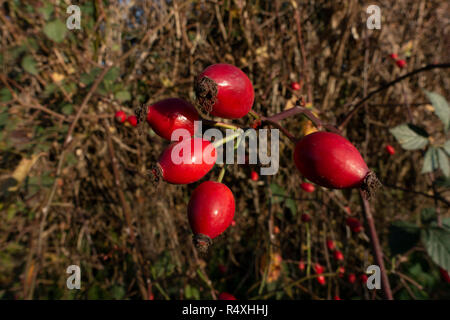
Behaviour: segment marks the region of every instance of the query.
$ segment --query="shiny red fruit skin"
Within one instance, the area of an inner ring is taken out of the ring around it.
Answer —
[[[207,77],[215,82],[218,90],[216,100],[211,110],[211,114],[218,117],[233,119],[243,118],[251,109],[254,101],[254,90],[251,82],[245,73],[235,66],[228,64],[215,64],[206,68],[199,76],[197,81],[204,77]]]
[[[187,129],[191,136],[194,135],[194,121],[200,120],[200,117],[195,107],[185,100],[177,98],[169,98],[157,102],[147,107],[147,121],[156,134],[167,140],[171,140],[172,132],[177,129]]]
[[[329,250],[332,251],[335,249],[335,245],[333,241],[331,240],[327,240],[327,241],[326,243]]]
[[[188,206],[188,217],[191,228],[194,234],[200,234],[208,236],[211,239],[213,239],[225,231],[230,225],[233,219],[235,211],[235,202],[234,197],[230,189],[225,185],[221,183],[212,181],[205,181],[194,190],[191,196]]]
[[[341,298],[340,297],[336,295],[335,297],[334,295],[334,300],[341,300]]]
[[[362,229],[361,223],[360,223],[358,219],[350,217],[346,219],[346,223],[350,228],[353,232],[357,233],[361,231]]]
[[[251,174],[251,180],[256,181],[260,180],[259,179],[259,176],[257,172],[256,171],[252,171]]]
[[[366,274],[361,274],[360,276],[360,280],[363,284],[367,283],[368,277]]]
[[[341,251],[337,250],[335,252],[334,250],[334,254],[333,252],[335,260],[340,261],[344,260],[344,257]]]
[[[308,222],[312,219],[311,218],[308,214],[302,214],[301,217],[301,221],[304,222]]]
[[[316,263],[314,267],[315,272],[318,274],[322,274],[324,270],[324,267],[322,266],[318,263]]]
[[[212,163],[208,163],[205,161],[208,154],[208,146],[212,145],[210,141],[200,138],[193,138],[171,144],[162,154],[159,159],[158,163],[161,169],[162,178],[167,182],[175,184],[188,184],[199,180],[207,174],[213,167],[217,158],[217,154],[214,147],[209,155],[212,157]],[[172,151],[176,145],[181,147],[185,146],[186,148],[190,147],[191,153],[188,163],[181,162],[180,164],[176,164],[172,159]],[[194,163],[195,159],[202,159],[201,163]],[[196,141],[201,148],[195,148]]]
[[[395,60],[399,57],[398,56],[396,53],[393,53],[389,55],[390,57],[391,58]]]
[[[349,273],[348,278],[349,283],[353,284],[356,280],[356,278],[355,274],[350,274]]]
[[[345,273],[345,268],[343,267],[339,267],[338,270],[338,275],[341,279],[344,275]]]
[[[301,87],[299,83],[297,82],[292,82],[291,85],[291,89],[295,91],[297,91],[301,89]]]
[[[357,149],[345,138],[337,134],[329,132],[315,132],[304,137],[296,143],[294,154],[294,161],[299,171],[309,180],[324,187],[338,189],[360,187],[369,171],[367,166]]]
[[[443,268],[439,268],[440,273],[442,278],[446,283],[450,283],[450,276],[449,272],[448,272],[444,269]]]
[[[303,271],[305,268],[305,262],[303,261],[299,261],[299,262],[298,266],[299,270]]]
[[[314,185],[305,182],[300,184],[301,189],[305,191],[306,192],[311,193],[315,191],[315,189]]]
[[[317,279],[318,283],[322,285],[325,285],[326,281],[324,276],[320,275],[317,277]]]
[[[124,111],[120,110],[115,113],[115,118],[118,122],[123,123],[125,122],[127,117],[126,118],[126,113]]]
[[[406,61],[404,60],[400,60],[402,59],[396,61],[396,65],[400,68],[404,68],[406,65]]]
[[[392,145],[388,145],[386,146],[386,150],[390,155],[394,155],[395,154],[395,150],[394,147],[390,146]]]
[[[223,292],[219,294],[218,299],[221,300],[237,300],[232,294],[224,292]]]
[[[133,115],[130,115],[129,117],[128,115],[127,122],[134,127],[136,127],[138,123],[137,117]]]

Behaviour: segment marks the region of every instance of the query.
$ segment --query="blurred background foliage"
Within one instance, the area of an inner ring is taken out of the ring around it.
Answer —
[[[207,256],[199,256],[192,244],[186,213],[188,197],[199,182],[186,186],[152,185],[145,173],[168,143],[148,129],[140,136],[135,128],[114,123],[113,114],[120,109],[132,114],[135,108],[169,97],[181,97],[194,102],[193,79],[204,67],[217,62],[232,63],[246,72],[255,86],[255,112],[268,116],[291,107],[299,95],[303,95],[320,119],[338,125],[350,111],[349,104],[381,85],[424,65],[449,61],[449,2],[434,0],[377,1],[382,13],[382,30],[367,30],[367,1],[276,0],[164,1],[127,0],[109,1],[1,0],[0,5],[0,297],[4,299],[209,299],[226,290],[240,299],[330,299],[337,295],[344,299],[380,299],[380,291],[369,291],[360,282],[348,283],[347,274],[361,275],[374,261],[367,232],[353,234],[344,223],[348,215],[363,220],[358,195],[355,191],[326,190],[318,187],[311,195],[298,188],[303,179],[292,162],[292,143],[281,137],[279,174],[251,181],[249,166],[229,166],[224,181],[236,195],[236,224],[215,242]],[[449,182],[438,165],[421,174],[425,149],[403,150],[389,130],[408,121],[426,130],[428,146],[442,147],[447,139],[445,130],[424,90],[449,98],[449,69],[433,69],[402,81],[369,100],[344,129],[345,134],[360,150],[370,167],[385,185],[371,203],[395,299],[450,299],[449,286],[443,279],[436,261],[449,270]],[[305,261],[309,250],[312,262],[325,266],[326,284],[322,286],[298,268],[299,261]],[[81,291],[66,289],[66,268],[74,263],[82,269]],[[81,30],[66,29],[67,8],[72,3],[81,8]],[[287,129],[300,137],[306,124],[302,116],[283,121]],[[346,259],[338,265],[324,243],[332,238]],[[428,226],[436,220],[437,211],[445,225],[430,236]],[[388,56],[395,52],[408,63],[402,70]],[[305,82],[301,92],[291,91],[290,82]],[[308,228],[301,221],[302,212],[313,217]],[[391,157],[383,147],[391,143],[398,151]],[[112,154],[118,162],[118,185],[113,171]],[[216,179],[220,169],[216,166],[206,179]],[[84,109],[74,127],[70,129],[82,105]],[[345,277],[338,277],[338,266],[345,267]],[[426,246],[439,247],[435,257]],[[246,117],[237,122],[246,126],[251,120]]]

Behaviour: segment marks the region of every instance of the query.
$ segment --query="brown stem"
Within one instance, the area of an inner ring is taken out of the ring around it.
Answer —
[[[362,191],[360,191],[360,196],[367,226],[368,226],[374,253],[375,253],[375,259],[377,264],[380,268],[381,275],[381,279],[383,290],[385,295],[388,300],[393,300],[392,292],[389,281],[386,271],[383,258],[383,253],[379,241],[373,217],[371,213],[370,205],[368,201],[365,197]]]

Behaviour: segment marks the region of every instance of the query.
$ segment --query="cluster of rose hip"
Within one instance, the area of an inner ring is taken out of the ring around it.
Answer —
[[[155,178],[173,184],[190,184],[202,179],[213,167],[217,158],[216,148],[225,142],[221,141],[212,142],[201,137],[194,136],[194,121],[202,121],[197,109],[190,103],[178,98],[168,98],[155,103],[145,108],[143,116],[139,117],[139,122],[146,121],[158,136],[173,142],[161,154],[157,163],[151,171]],[[317,131],[295,141],[294,158],[295,165],[304,177],[315,184],[331,189],[360,188],[370,195],[370,187],[377,183],[374,173],[370,171],[357,149],[345,138],[336,133]],[[235,66],[227,64],[216,64],[208,67],[196,78],[194,87],[198,105],[206,114],[227,119],[240,119],[250,112],[254,102],[254,90],[251,82],[245,73]],[[190,226],[194,234],[194,243],[200,250],[206,250],[213,239],[220,235],[232,224],[235,211],[235,199],[233,193],[222,181],[223,175],[220,175],[218,181],[205,181],[194,190],[189,201],[187,211]],[[191,149],[189,161],[173,161],[172,152],[176,146],[178,150]],[[186,129],[191,137],[172,141],[172,133],[178,129]],[[350,220],[348,223],[355,232],[362,231],[359,222]],[[314,192],[314,186],[310,183],[302,183],[301,188],[308,192]],[[262,124],[258,119],[252,125],[255,129]],[[214,159],[213,163],[199,160],[207,158]],[[252,180],[259,180],[256,172],[252,174]],[[208,119],[208,123],[216,123]],[[338,250],[335,254],[340,258]]]

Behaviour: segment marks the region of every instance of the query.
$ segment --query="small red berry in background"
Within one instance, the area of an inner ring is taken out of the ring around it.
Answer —
[[[358,219],[350,217],[346,219],[346,223],[354,233],[358,233],[362,231],[362,227]]]
[[[333,241],[329,239],[326,243],[329,250],[332,251],[335,249],[335,245]]]
[[[347,207],[346,205],[345,210],[348,214],[351,214],[351,208],[348,206]]]
[[[232,220],[231,225],[233,228],[236,224],[235,220]]]
[[[311,218],[308,214],[305,213],[301,215],[301,221],[307,223],[305,222],[309,222],[311,219]]]
[[[315,272],[318,274],[322,274],[324,270],[324,267],[322,266],[318,263],[316,263],[314,267]]]
[[[223,292],[219,294],[218,299],[221,300],[237,300],[232,294],[225,292]]]
[[[393,53],[389,55],[389,57],[395,60],[399,59],[398,58],[398,55],[395,53]]]
[[[305,191],[309,193],[310,193],[314,192],[315,188],[314,185],[313,185],[309,183],[303,182],[305,183],[301,183],[300,187]]]
[[[291,89],[295,91],[297,91],[301,89],[301,87],[299,83],[297,82],[292,82],[291,85]]]
[[[133,115],[130,115],[129,117],[128,115],[127,122],[134,127],[136,127],[138,123],[137,117]]]
[[[120,110],[115,113],[115,117],[116,121],[120,122],[118,123],[123,123],[125,122],[127,117],[126,118],[126,113],[124,111]]]
[[[226,268],[223,264],[219,264],[218,267],[218,269],[221,274],[226,274],[227,269]]]
[[[385,147],[387,152],[391,155],[394,155],[395,154],[395,150],[394,147],[390,146],[392,145],[388,145]]]
[[[341,298],[340,297],[336,295],[335,297],[334,295],[334,300],[341,300]]]
[[[255,120],[252,124],[252,128],[255,129],[259,128],[260,127],[262,123],[261,120]]]
[[[274,231],[273,229],[274,234],[279,234],[280,232],[280,230],[278,226],[274,226]]]
[[[344,260],[344,257],[341,251],[337,250],[335,251],[334,252],[334,256],[335,260],[340,261]]]
[[[324,276],[320,275],[317,277],[317,279],[318,283],[322,285],[325,285],[326,281]]]
[[[338,270],[338,275],[341,279],[343,277],[345,272],[345,268],[343,267],[339,267]]]
[[[305,267],[305,262],[303,261],[299,261],[298,267],[300,271],[304,271]]]
[[[442,279],[447,283],[450,283],[450,276],[449,272],[448,272],[444,269],[443,268],[439,268]]]
[[[353,274],[349,274],[348,276],[348,279],[349,283],[353,284],[356,280],[356,278],[355,274],[351,273]]]
[[[259,179],[259,176],[257,172],[252,170],[251,175],[251,180],[256,181],[260,180]]]
[[[361,274],[360,276],[360,280],[363,284],[367,283],[368,277],[366,274]]]
[[[401,59],[396,61],[396,65],[400,68],[404,68],[406,65],[406,61]]]

